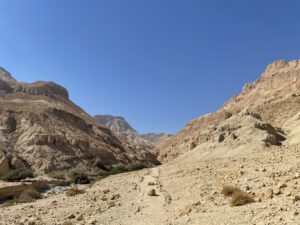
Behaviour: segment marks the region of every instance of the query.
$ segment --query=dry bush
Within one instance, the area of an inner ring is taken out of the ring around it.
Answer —
[[[231,197],[230,204],[232,206],[240,206],[254,202],[254,200],[252,196],[247,193],[243,191],[237,191],[236,193],[235,191]]]
[[[87,174],[84,172],[80,170],[76,169],[69,171],[68,177],[76,184],[89,184],[90,182],[90,180]]]
[[[81,190],[77,188],[72,188],[66,191],[66,195],[70,197],[73,196],[80,194],[82,194],[86,192],[83,190]]]
[[[59,180],[66,180],[66,176],[65,173],[64,173],[60,171],[55,171],[51,172],[48,176],[51,178]]]
[[[230,186],[224,186],[221,192],[224,196],[229,197],[231,197],[230,204],[232,207],[235,206],[241,206],[250,203],[254,202],[254,200],[252,196],[247,193],[236,187]]]
[[[27,178],[33,178],[34,176],[33,170],[22,168],[19,169],[11,170],[6,174],[1,177],[1,180],[9,181],[11,182],[20,181]]]
[[[41,199],[41,195],[38,191],[33,188],[27,188],[29,189],[25,189],[21,194],[18,199],[18,203],[23,203],[32,202],[38,199]]]
[[[229,197],[231,196],[236,192],[242,191],[238,188],[233,186],[224,186],[221,192],[224,196]]]

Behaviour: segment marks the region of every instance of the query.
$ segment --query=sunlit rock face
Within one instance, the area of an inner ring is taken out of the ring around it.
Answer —
[[[67,170],[79,167],[90,172],[97,172],[99,163],[106,168],[110,168],[114,165],[121,164],[127,165],[139,161],[151,165],[157,163],[155,155],[151,152],[144,149],[139,149],[129,142],[120,138],[113,132],[107,128],[97,123],[94,118],[89,115],[77,105],[70,101],[68,91],[63,87],[53,82],[39,81],[32,83],[19,82],[8,72],[1,67],[0,73],[0,170],[4,173],[17,166],[23,165],[34,170],[39,174],[47,173],[57,170]]]

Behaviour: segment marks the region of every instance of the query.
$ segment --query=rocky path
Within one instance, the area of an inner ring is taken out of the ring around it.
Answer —
[[[139,185],[140,196],[139,200],[141,205],[138,210],[139,211],[144,214],[144,216],[148,218],[152,218],[151,220],[153,224],[166,224],[168,212],[166,208],[166,201],[168,200],[168,196],[163,188],[163,186],[160,180],[160,168],[156,167],[146,172],[146,174],[141,178],[141,182]]]

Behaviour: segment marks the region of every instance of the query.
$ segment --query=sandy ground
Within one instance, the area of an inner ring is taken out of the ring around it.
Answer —
[[[157,224],[176,225],[183,224],[200,225],[209,224],[214,225],[253,224],[300,224],[300,202],[296,196],[300,196],[300,148],[273,147],[257,150],[249,155],[224,158],[220,158],[205,160],[196,156],[202,153],[196,149],[192,152],[159,167],[109,177],[89,186],[79,186],[85,189],[86,193],[71,197],[67,197],[64,192],[29,204],[21,204],[9,207],[0,208],[0,225],[21,224],[40,224],[59,225],[66,221],[82,225],[87,224],[120,225],[127,224],[148,225]],[[221,195],[220,191],[224,185],[233,185],[239,187],[253,195],[256,202],[238,207],[230,207],[228,198]],[[157,196],[149,196],[148,191],[155,188]],[[269,196],[270,188],[274,194]]]

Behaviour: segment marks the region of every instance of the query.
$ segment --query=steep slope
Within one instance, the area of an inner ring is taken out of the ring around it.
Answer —
[[[1,153],[0,168],[15,168],[14,161],[20,162],[19,165],[30,167],[38,173],[50,172],[54,170],[66,170],[71,168],[80,167],[89,171],[97,170],[97,166],[101,161],[101,167],[109,168],[113,165],[121,163],[128,164],[137,161],[142,161],[146,163],[151,164],[156,162],[155,157],[151,152],[143,149],[137,149],[128,142],[120,139],[112,132],[103,126],[97,124],[95,120],[80,108],[70,101],[68,91],[63,87],[52,82],[46,82],[40,81],[33,83],[25,83],[17,82],[8,72],[1,68],[0,73],[0,140]]]
[[[103,125],[105,126],[122,137],[130,142],[142,147],[150,148],[154,148],[154,146],[165,139],[171,135],[163,134],[165,133],[158,134],[152,133],[154,134],[141,134],[134,129],[132,127],[124,118],[119,116],[105,115],[96,115],[94,118],[96,119],[98,123]]]
[[[257,123],[270,124],[274,127],[279,127],[283,128],[284,123],[296,115],[300,108],[299,90],[300,84],[300,60],[288,62],[280,60],[270,64],[260,78],[256,81],[245,85],[241,94],[236,96],[231,99],[217,112],[208,114],[193,120],[188,123],[185,128],[172,137],[159,144],[158,148],[160,153],[159,160],[167,161],[200,145],[219,142],[219,136],[222,140],[226,135],[226,129],[237,129],[230,126],[235,127],[235,123],[238,123],[239,117],[251,117],[258,121],[247,126],[252,127]],[[254,131],[253,135],[257,134]],[[285,132],[289,132],[287,129]],[[232,131],[227,133],[233,133]]]

